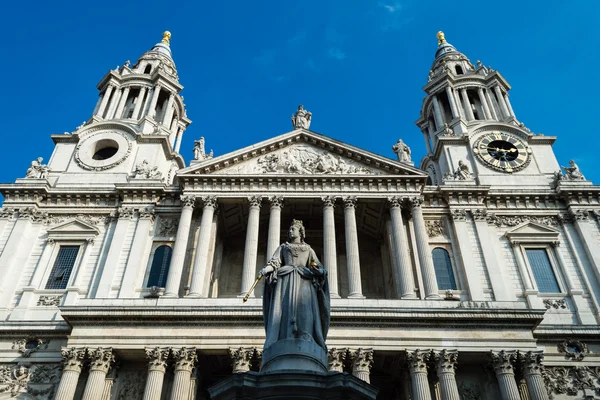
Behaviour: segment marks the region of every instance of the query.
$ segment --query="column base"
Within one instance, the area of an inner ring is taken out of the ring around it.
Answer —
[[[195,293],[191,293],[183,297],[186,298],[196,298],[198,299],[203,298],[207,298],[207,297],[200,294]]]
[[[442,297],[438,294],[433,294],[426,296],[425,300],[442,300]]]
[[[415,300],[419,298],[414,294],[406,294],[401,296],[401,299],[415,299]]]
[[[342,297],[338,294],[331,294],[330,292],[330,298],[340,298]]]
[[[363,295],[359,293],[355,293],[357,294],[351,294],[347,297],[349,298],[356,299],[363,299],[367,298]]]

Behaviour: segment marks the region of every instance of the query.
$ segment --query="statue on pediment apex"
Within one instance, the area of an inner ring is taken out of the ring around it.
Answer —
[[[295,114],[291,117],[294,129],[309,129],[312,117],[312,113],[304,109],[303,105],[299,105],[297,110]]]
[[[401,140],[403,139],[398,139],[397,143],[391,147],[395,154],[396,153],[399,162],[411,162],[411,151],[409,147]]]

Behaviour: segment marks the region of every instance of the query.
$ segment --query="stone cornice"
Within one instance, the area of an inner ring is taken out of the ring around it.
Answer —
[[[510,326],[534,329],[542,320],[546,310],[483,308],[389,308],[373,310],[367,307],[333,307],[331,314],[332,326],[355,326],[380,328],[384,327],[413,326],[444,328],[486,327],[500,329]],[[114,325],[127,320],[128,326],[160,324],[178,326],[210,325],[215,326],[230,326],[242,323],[246,325],[262,325],[262,309],[257,306],[245,306],[243,310],[236,306],[219,307],[199,306],[194,307],[182,306],[124,307],[108,306],[87,307],[83,306],[67,306],[61,308],[61,314],[72,326],[81,325]]]

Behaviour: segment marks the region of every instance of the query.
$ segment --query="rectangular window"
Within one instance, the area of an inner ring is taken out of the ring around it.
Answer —
[[[65,289],[76,261],[80,246],[60,246],[58,253],[51,272],[46,285],[45,289]]]
[[[525,249],[527,257],[540,293],[560,293],[560,289],[549,258],[546,249],[538,248],[530,248]]]

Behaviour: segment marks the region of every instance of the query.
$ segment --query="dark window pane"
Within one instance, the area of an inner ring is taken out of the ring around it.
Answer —
[[[158,247],[155,251],[150,271],[147,287],[157,286],[158,287],[165,287],[169,269],[172,252],[172,248],[168,246],[165,245]]]
[[[545,249],[526,249],[526,253],[536,282],[540,293],[559,293],[560,291],[558,283],[553,271],[551,265],[548,255]]]
[[[451,260],[449,254],[445,249],[441,248],[436,248],[432,250],[432,255],[436,276],[437,283],[439,289],[444,290],[450,289],[455,290],[457,289],[456,283],[453,272]]]
[[[49,278],[47,282],[46,289],[65,289],[69,280],[73,268],[76,260],[79,249],[79,246],[61,246],[58,253]]]

